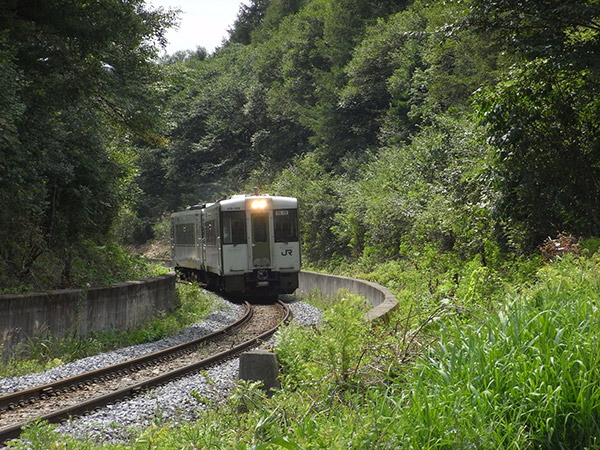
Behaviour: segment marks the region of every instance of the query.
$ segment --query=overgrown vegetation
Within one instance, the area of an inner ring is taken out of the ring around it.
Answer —
[[[539,269],[532,285],[503,286],[496,305],[483,316],[474,305],[461,305],[458,297],[451,302],[441,302],[435,317],[423,317],[407,330],[408,317],[398,314],[387,324],[372,325],[363,321],[364,305],[348,294],[326,312],[323,324],[311,329],[290,325],[279,334],[277,351],[282,368],[282,388],[268,399],[255,383],[240,383],[227,403],[206,410],[197,422],[177,425],[158,423],[141,433],[132,447],[157,448],[289,448],[457,448],[472,447],[486,449],[557,448],[586,449],[600,448],[600,392],[597,341],[600,336],[600,257],[588,258],[568,257]],[[80,442],[52,433],[52,427],[35,424],[24,435],[37,449],[54,442],[77,448],[96,448],[97,444]],[[122,445],[108,445],[101,448],[130,448]],[[243,402],[248,412],[240,413],[239,404]]]
[[[213,310],[213,299],[195,285],[177,283],[177,294],[180,305],[175,311],[169,314],[163,313],[139,329],[123,331],[115,331],[100,333],[93,333],[87,337],[69,336],[65,338],[57,338],[46,334],[42,328],[38,335],[25,340],[15,351],[15,355],[5,364],[0,365],[0,378],[18,376],[42,371],[89,356],[128,346],[150,342],[165,338],[190,325],[201,320]]]
[[[160,425],[143,433],[139,447],[214,447],[261,448],[360,447],[599,448],[597,386],[598,258],[561,260],[568,248],[588,257],[597,253],[600,231],[600,3],[593,0],[465,0],[251,0],[242,7],[227,42],[211,55],[201,48],[156,61],[157,49],[174,13],[148,10],[142,0],[88,3],[54,0],[32,4],[9,1],[0,14],[0,137],[0,281],[3,291],[110,282],[140,269],[115,243],[139,244],[166,232],[166,215],[185,206],[258,186],[264,192],[299,197],[304,264],[320,270],[350,273],[391,287],[402,305],[389,327],[368,330],[354,307],[328,314],[328,321],[314,332],[291,327],[282,338],[281,357],[285,364],[284,388],[272,401],[249,385],[240,385],[236,397],[248,399],[249,413],[236,414],[236,400],[171,433]],[[58,438],[39,423],[29,432],[40,448]]]
[[[364,258],[377,262],[400,258],[426,245],[466,260],[479,256],[484,265],[498,254],[528,256],[550,236],[563,232],[583,239],[600,235],[598,153],[600,6],[592,0],[528,2],[526,9],[519,1],[355,0],[253,0],[241,8],[227,42],[210,56],[203,48],[156,60],[165,30],[174,22],[174,12],[148,9],[141,0],[87,6],[55,0],[21,8],[9,1],[3,14],[0,44],[1,84],[9,94],[0,101],[2,169],[0,231],[0,284],[7,288],[27,287],[40,289],[80,284],[76,265],[95,265],[93,249],[115,241],[138,245],[158,234],[155,226],[169,213],[189,205],[259,186],[263,191],[300,198],[305,261],[315,265]]]
[[[299,197],[305,261],[314,265],[364,258],[376,262],[398,259],[425,246],[468,260],[478,256],[485,266],[490,259],[530,255],[548,238],[562,232],[584,238],[598,236],[598,101],[598,65],[594,57],[599,47],[598,21],[600,6],[587,0],[530,2],[524,12],[519,2],[481,2],[325,0],[281,1],[253,1],[241,10],[228,43],[211,55],[189,53],[162,63],[172,83],[167,97],[170,145],[148,148],[140,158],[142,195],[134,208],[140,224],[151,223],[167,211],[259,186],[265,192]]]
[[[166,29],[173,21],[173,13],[146,9],[142,0],[91,2],[52,0],[41,2],[9,0],[0,5],[0,88],[3,92],[0,107],[0,288],[9,290],[65,288],[88,282],[106,282],[96,274],[82,273],[91,270],[115,272],[131,269],[119,267],[124,258],[116,248],[111,229],[115,218],[135,199],[138,189],[135,183],[137,146],[139,142],[157,142],[162,139],[158,133],[160,121],[156,101],[159,69],[151,59],[156,57]],[[99,267],[103,259],[111,262]]]

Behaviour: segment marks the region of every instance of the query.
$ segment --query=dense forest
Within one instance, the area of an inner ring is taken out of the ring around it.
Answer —
[[[242,5],[226,41],[211,55],[202,48],[159,58],[166,30],[176,22],[176,11],[153,10],[141,0],[70,1],[62,0],[6,0],[0,8],[0,287],[6,290],[56,287],[101,282],[120,264],[130,264],[119,244],[140,244],[158,235],[168,214],[189,205],[257,187],[267,193],[296,196],[301,200],[304,261],[316,265],[346,260],[368,263],[402,258],[419,249],[477,259],[484,265],[505,255],[528,256],[548,238],[563,232],[582,239],[600,235],[600,3],[593,0],[414,0],[252,0]]]
[[[293,323],[279,331],[274,349],[281,364],[281,389],[268,399],[255,384],[239,381],[223,404],[192,390],[199,420],[172,424],[159,404],[149,407],[156,415],[149,426],[126,427],[132,444],[97,444],[64,435],[36,420],[10,448],[361,448],[600,449],[600,317],[600,0],[244,0],[223,44],[211,54],[201,47],[164,57],[165,32],[177,23],[177,11],[151,8],[144,0],[1,0],[0,15],[0,294],[76,286],[85,287],[150,275],[152,266],[134,254],[159,241],[168,250],[169,214],[186,206],[257,188],[266,193],[299,197],[304,267],[361,277],[385,285],[398,300],[398,309],[376,324],[364,321],[365,300],[343,291],[337,299],[314,296],[304,300],[323,313],[321,323],[307,327]],[[42,334],[30,340],[28,356],[0,366],[1,377],[42,370],[111,348],[163,338],[203,317],[214,306],[197,285],[179,285],[182,308],[128,334],[54,340]],[[98,439],[107,438],[100,428],[93,430]]]

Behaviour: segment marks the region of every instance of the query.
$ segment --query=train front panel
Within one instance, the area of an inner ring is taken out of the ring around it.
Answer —
[[[297,274],[300,266],[299,245],[297,235],[297,203],[295,199],[265,196],[235,196],[230,199],[221,201],[221,211],[223,246],[223,287],[226,292],[241,292],[260,295],[270,295],[293,292],[297,287]]]

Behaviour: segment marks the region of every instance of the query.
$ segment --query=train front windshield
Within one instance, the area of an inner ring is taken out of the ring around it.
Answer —
[[[298,231],[297,210],[293,209],[287,209],[283,210],[274,210],[274,224],[275,242],[298,242]]]
[[[265,214],[252,214],[253,239],[253,243],[263,243],[268,242],[268,216]]]

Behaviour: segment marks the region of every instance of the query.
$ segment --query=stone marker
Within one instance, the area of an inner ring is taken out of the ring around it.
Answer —
[[[240,355],[239,366],[239,379],[249,381],[261,381],[263,384],[263,388],[268,394],[272,394],[272,388],[279,388],[280,384],[278,378],[279,367],[277,357],[274,353],[264,350],[253,350]]]

